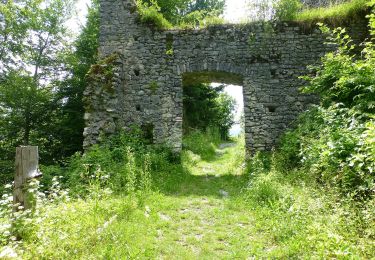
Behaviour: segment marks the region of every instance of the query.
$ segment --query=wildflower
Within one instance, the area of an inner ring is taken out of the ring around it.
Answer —
[[[9,259],[7,258],[11,259],[19,257],[18,256],[14,249],[10,247],[4,247],[2,251],[0,253],[0,259]]]

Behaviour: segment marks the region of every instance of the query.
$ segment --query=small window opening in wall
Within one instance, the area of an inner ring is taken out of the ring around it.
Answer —
[[[171,55],[173,54],[173,34],[170,34],[170,33],[166,35],[166,54]]]
[[[152,123],[148,123],[141,126],[141,128],[143,135],[144,140],[149,144],[153,144],[154,142],[154,125]]]
[[[134,69],[134,74],[137,76],[141,75],[140,74],[140,70],[138,69]]]
[[[275,113],[277,108],[276,106],[268,106],[267,108],[268,112],[273,113]]]
[[[140,105],[136,105],[136,109],[137,111],[141,111],[141,106]]]
[[[271,76],[274,77],[276,76],[276,69],[271,69]]]

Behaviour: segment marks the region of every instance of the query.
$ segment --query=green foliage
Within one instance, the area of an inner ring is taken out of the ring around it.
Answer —
[[[282,197],[281,192],[280,186],[277,179],[273,176],[269,174],[260,174],[250,182],[248,188],[247,198],[258,204],[271,206],[275,203]]]
[[[346,33],[345,29],[339,28],[335,29],[331,32],[326,26],[322,26],[322,31],[330,35],[329,39],[339,47],[336,52],[327,54],[323,57],[321,66],[309,67],[316,72],[316,76],[312,77],[302,77],[309,81],[309,85],[302,89],[306,93],[320,93],[322,97],[322,105],[325,107],[338,103],[342,103],[345,107],[351,108],[353,112],[362,117],[373,117],[375,109],[375,101],[373,97],[375,94],[374,82],[375,84],[375,77],[373,70],[375,64],[374,51],[372,44],[368,43],[366,47],[362,52],[362,58],[359,59],[350,52],[356,47],[351,42],[350,38]]]
[[[55,127],[59,112],[60,104],[57,100],[55,91],[58,87],[57,77],[61,76],[61,71],[65,71],[63,53],[67,49],[65,21],[70,17],[71,2],[56,0],[50,1],[28,0],[26,1],[5,1],[0,4],[1,17],[0,25],[2,32],[0,54],[0,137],[1,141],[0,154],[0,164],[7,167],[2,169],[2,174],[7,176],[2,180],[7,181],[13,177],[7,169],[13,160],[16,146],[33,144],[40,146],[42,162],[51,163],[55,160],[54,149],[61,144],[55,133],[57,132]]]
[[[159,86],[157,82],[157,81],[153,81],[149,84],[149,88],[154,95],[159,88]]]
[[[24,6],[20,5],[13,1],[4,1],[0,3],[0,12],[1,16],[0,25],[0,35],[2,36],[0,39],[0,73],[2,73],[12,68],[12,67],[16,62],[15,56],[23,50],[23,40],[25,39],[27,30],[30,27],[28,14],[27,9],[28,3]]]
[[[373,70],[375,58],[375,50],[372,42],[365,43],[360,57],[353,55],[351,51],[355,48],[351,41],[350,37],[345,34],[345,30],[340,28],[331,31],[323,25],[321,30],[329,35],[329,40],[338,46],[337,51],[325,55],[322,59],[322,65],[312,67],[315,75],[303,77],[309,84],[302,89],[305,93],[321,94],[321,105],[316,107],[302,116],[296,129],[286,134],[280,150],[285,163],[284,166],[291,168],[298,166],[309,172],[320,182],[337,189],[345,196],[362,199],[368,199],[374,196],[375,178],[374,174],[375,164],[374,133],[375,105],[375,80]],[[373,32],[375,28],[370,25],[370,31]]]
[[[200,84],[196,85],[184,85],[184,98],[183,102],[184,110],[184,118],[183,127],[184,133],[188,133],[193,129],[198,129],[205,132],[209,127],[216,128],[220,131],[221,137],[223,140],[228,139],[229,131],[234,122],[233,119],[233,112],[235,105],[235,100],[225,93],[222,93],[224,86],[214,88],[206,84]]]
[[[289,21],[293,20],[296,16],[298,12],[302,8],[302,4],[300,0],[279,0],[281,1],[277,1],[277,2],[274,8],[275,8],[275,17],[277,20],[284,21]]]
[[[297,21],[306,24],[314,25],[318,22],[323,22],[331,24],[339,24],[347,21],[350,19],[362,18],[369,9],[372,1],[370,0],[354,0],[346,1],[342,3],[338,4],[332,4],[328,6],[313,8],[304,8],[304,7],[300,0],[283,0],[277,1],[274,5],[275,13],[274,17],[278,20],[283,21]]]
[[[209,128],[204,132],[197,130],[193,131],[186,135],[183,139],[183,146],[184,150],[190,151],[197,155],[206,160],[214,157],[216,153],[216,148],[220,143],[222,139],[218,130],[213,128]]]
[[[137,3],[137,9],[139,13],[140,17],[140,21],[146,24],[155,26],[156,28],[161,29],[170,29],[172,26],[170,22],[166,19],[164,17],[162,13],[160,13],[160,8],[157,3],[156,1],[152,1],[149,3],[145,3],[141,0],[137,0],[136,5]]]
[[[314,116],[310,117],[315,120],[315,123],[307,128],[305,122],[301,122],[296,131],[298,132],[297,137],[304,133],[306,134],[299,141],[295,143],[300,145],[292,148],[286,144],[282,145],[288,149],[294,150],[294,157],[298,160],[302,161],[303,168],[308,169],[320,182],[339,188],[343,194],[364,198],[368,196],[373,196],[374,182],[373,170],[375,165],[374,149],[368,144],[372,142],[372,137],[374,130],[374,123],[370,121],[366,123],[362,123],[348,113],[347,109],[333,106],[327,109],[322,108],[318,108]]]
[[[172,152],[167,148],[154,145],[152,146],[147,145],[147,141],[142,138],[143,133],[139,130],[135,129],[131,132],[119,134],[108,139],[101,144],[93,147],[83,155],[77,154],[72,157],[65,170],[68,179],[66,185],[72,189],[73,193],[83,194],[87,193],[91,178],[100,179],[105,176],[105,187],[111,188],[114,192],[121,192],[126,191],[130,193],[140,189],[150,189],[152,181],[150,172],[153,171],[155,174],[160,171],[167,169],[172,165],[175,158]]]
[[[178,27],[183,29],[200,28],[209,27],[207,26],[222,24],[224,23],[224,19],[223,19],[216,15],[216,13],[203,10],[198,10],[187,14],[187,15],[183,16],[180,21]]]
[[[223,23],[223,19],[218,17],[223,13],[224,9],[225,1],[223,0],[218,1],[206,0],[193,1],[189,0],[180,0],[176,1],[168,0],[137,0],[137,9],[140,15],[140,20],[144,23],[152,25],[159,29],[169,29],[175,26],[181,28],[185,29],[208,26]],[[170,54],[169,48],[168,50]]]
[[[0,201],[0,257],[7,258],[37,259],[42,258],[54,259],[65,258],[81,259],[94,258],[120,259],[129,258],[169,258],[188,259],[192,257],[201,259],[246,258],[250,256],[258,258],[356,258],[372,259],[374,255],[373,237],[375,233],[373,222],[374,199],[365,205],[352,200],[339,198],[334,190],[324,189],[303,171],[291,171],[287,176],[279,172],[276,166],[278,158],[269,154],[259,153],[249,160],[251,174],[250,179],[244,166],[244,138],[235,144],[219,147],[216,156],[209,161],[197,157],[193,163],[190,156],[183,156],[182,166],[170,165],[160,172],[151,169],[153,180],[151,193],[144,188],[143,177],[139,175],[139,191],[124,196],[125,188],[118,194],[110,193],[110,181],[105,170],[98,168],[88,182],[89,194],[82,198],[68,197],[55,177],[52,190],[38,195],[40,202],[35,213],[22,211],[12,214],[12,198],[10,193],[5,194]],[[111,156],[108,149],[106,157],[114,157],[117,163],[129,156],[126,152],[130,141],[135,164],[139,155],[135,148],[142,146],[137,139],[125,134],[108,141],[108,147],[119,148],[122,139],[128,145]],[[95,156],[105,162],[104,152]],[[18,240],[15,234],[22,236],[22,240]],[[10,192],[11,184],[6,188]],[[188,150],[189,155],[196,155]],[[153,156],[150,152],[150,162]],[[149,167],[144,164],[143,169]]]
[[[57,95],[57,99],[63,101],[58,117],[56,136],[59,141],[59,146],[55,147],[53,154],[55,158],[59,159],[69,157],[78,151],[82,151],[84,123],[84,117],[83,92],[87,85],[86,76],[92,65],[97,64],[98,48],[99,22],[99,1],[93,0],[88,10],[87,21],[80,34],[73,44],[75,48],[66,54],[66,65],[69,70],[68,76],[59,84]]]

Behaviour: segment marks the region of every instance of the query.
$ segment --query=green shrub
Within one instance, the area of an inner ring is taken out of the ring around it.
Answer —
[[[311,174],[321,183],[338,190],[344,195],[356,198],[367,199],[375,196],[375,151],[374,140],[375,132],[374,128],[375,110],[375,75],[373,71],[375,63],[375,52],[374,45],[370,42],[365,43],[361,58],[350,53],[355,46],[351,43],[350,37],[346,35],[344,29],[338,28],[332,31],[322,25],[323,32],[328,34],[330,40],[338,46],[337,51],[324,55],[321,65],[313,67],[315,76],[302,77],[308,81],[308,85],[302,89],[306,93],[320,94],[321,100],[321,105],[314,108],[302,115],[296,129],[285,134],[280,149],[284,162],[284,168],[300,167]],[[370,32],[374,31],[375,27],[370,24]]]
[[[143,23],[147,24],[152,25],[159,29],[168,29],[172,28],[172,24],[166,19],[160,11],[160,7],[158,5],[156,1],[151,1],[150,4],[145,3],[141,0],[137,0],[136,2],[137,10],[140,16],[140,21]]]
[[[372,72],[375,64],[375,50],[372,43],[367,43],[365,48],[363,49],[361,58],[354,55],[351,52],[355,47],[350,38],[346,33],[346,29],[340,28],[332,30],[325,26],[321,26],[322,32],[328,35],[328,40],[332,43],[338,46],[337,51],[326,54],[322,59],[322,64],[317,66],[311,66],[310,69],[315,72],[315,76],[306,76],[302,78],[309,82],[309,85],[303,88],[303,93],[320,93],[323,107],[327,107],[334,104],[341,103],[346,107],[351,108],[353,113],[358,115],[371,117],[374,115],[375,101],[374,99],[375,93],[374,85],[375,81],[375,74]]]
[[[250,200],[260,205],[264,205],[273,206],[282,196],[281,187],[277,180],[273,174],[264,174],[264,173],[255,177],[249,184],[246,195],[248,199],[252,199]]]
[[[141,189],[145,189],[150,190],[152,181],[151,171],[155,174],[161,171],[167,171],[176,161],[176,156],[169,148],[155,145],[148,145],[146,140],[143,140],[141,131],[135,129],[131,132],[124,132],[105,140],[102,144],[94,146],[83,155],[79,154],[74,155],[68,163],[64,171],[66,176],[69,176],[66,186],[72,189],[73,193],[82,194],[89,194],[89,187],[93,184],[102,188],[110,188],[114,191],[120,193],[124,191],[131,193]]]
[[[299,11],[301,10],[302,6],[302,4],[300,0],[281,0],[276,3],[275,7],[275,18],[280,21],[290,21],[294,19]]]
[[[271,169],[271,163],[269,154],[264,152],[257,152],[253,157],[248,160],[247,165],[247,171],[250,175],[251,177],[256,176],[262,173],[269,172]]]

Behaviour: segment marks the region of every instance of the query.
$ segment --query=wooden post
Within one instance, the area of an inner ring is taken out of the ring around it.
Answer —
[[[16,170],[14,184],[14,188],[13,199],[14,205],[18,206],[22,206],[26,209],[31,209],[34,203],[33,198],[33,194],[29,194],[28,187],[29,181],[42,175],[38,167],[39,156],[38,155],[38,146],[22,146],[16,148],[16,153],[15,164]]]

